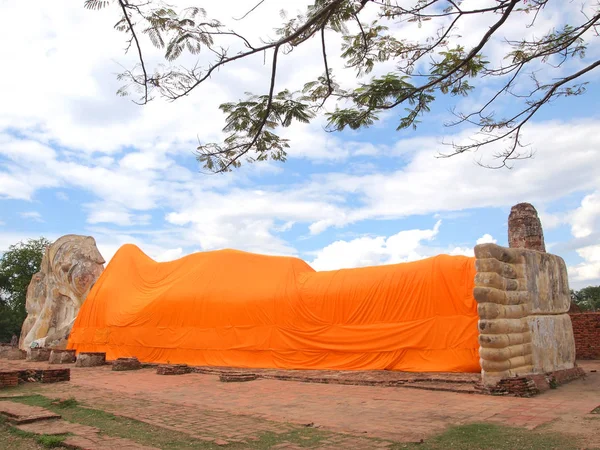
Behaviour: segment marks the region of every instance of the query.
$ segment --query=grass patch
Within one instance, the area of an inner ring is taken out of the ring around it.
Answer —
[[[62,400],[57,400],[51,403],[54,405],[59,408],[71,408],[79,405],[78,401],[74,398],[68,398],[70,399]]]
[[[567,437],[557,433],[531,431],[519,428],[483,423],[471,424],[451,427],[445,432],[420,444],[400,444],[390,448],[397,449],[443,450],[449,449],[460,450],[574,450],[578,448],[572,437]]]
[[[48,448],[58,448],[62,447],[62,442],[68,437],[65,435],[41,435],[36,437],[36,439],[43,447]]]
[[[596,407],[593,411],[592,409],[591,414],[600,414],[600,406]]]

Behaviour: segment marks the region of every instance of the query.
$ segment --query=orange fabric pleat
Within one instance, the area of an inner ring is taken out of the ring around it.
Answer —
[[[232,250],[196,253],[172,262],[156,263],[134,245],[125,245],[115,255],[89,294],[78,315],[70,335],[68,347],[79,351],[105,351],[108,359],[135,356],[144,362],[258,368],[362,370],[386,369],[418,372],[431,371],[479,372],[477,316],[476,303],[472,295],[475,273],[475,258],[442,255],[410,263],[322,272],[316,272],[305,262],[297,258],[266,256]]]

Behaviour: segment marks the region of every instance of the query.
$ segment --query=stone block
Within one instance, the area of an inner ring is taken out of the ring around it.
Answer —
[[[76,360],[76,352],[77,351],[73,350],[53,349],[50,355],[49,360],[49,364],[65,364],[74,363]]]
[[[567,271],[566,266],[563,259],[556,255],[530,251],[522,251],[526,284],[525,289],[529,295],[529,299],[532,314],[553,314],[566,313],[569,311],[571,302]]]
[[[76,367],[88,367],[101,366],[106,364],[106,353],[102,352],[80,352],[75,363]]]
[[[40,348],[31,348],[27,350],[27,355],[26,359],[29,361],[48,361],[51,353],[51,349],[42,347]]]
[[[11,360],[25,360],[27,356],[27,352],[23,350],[16,348],[11,348],[6,354],[6,359]]]
[[[575,342],[570,318],[568,314],[560,314],[558,315],[532,315],[527,318],[531,335],[532,360],[533,370],[534,373],[543,373],[573,368],[575,364]]]

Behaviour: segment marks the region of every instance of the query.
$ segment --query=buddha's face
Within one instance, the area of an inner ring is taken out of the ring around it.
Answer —
[[[104,266],[96,261],[85,259],[87,260],[80,261],[70,270],[69,277],[69,281],[72,288],[78,296],[84,297],[88,294],[95,281],[99,278],[104,268]]]

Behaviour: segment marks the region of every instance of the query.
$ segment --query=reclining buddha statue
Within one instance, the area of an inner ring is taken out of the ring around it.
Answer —
[[[477,309],[473,293],[475,273],[475,258],[443,255],[410,263],[323,272],[316,272],[303,260],[293,257],[267,256],[232,250],[224,250],[195,253],[174,261],[157,263],[133,245],[124,245],[115,255],[90,292],[77,317],[70,335],[68,348],[86,352],[106,352],[107,360],[134,356],[145,362],[219,366],[303,369],[380,369],[422,371],[479,371]]]

